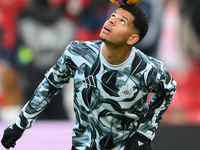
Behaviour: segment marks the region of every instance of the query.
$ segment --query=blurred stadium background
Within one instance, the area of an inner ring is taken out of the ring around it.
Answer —
[[[9,125],[14,122],[23,106],[31,96],[35,89],[42,79],[44,74],[56,61],[62,53],[66,46],[73,40],[97,40],[100,29],[104,22],[112,11],[117,7],[109,2],[109,0],[0,0],[0,138],[3,134],[3,130]],[[154,150],[196,150],[200,149],[200,142],[198,142],[198,134],[200,130],[200,27],[200,8],[200,0],[143,0],[138,5],[143,8],[150,20],[150,26],[148,34],[142,42],[136,46],[148,55],[158,58],[163,62],[178,84],[177,92],[158,129],[157,134],[153,143]],[[22,139],[19,140],[15,150],[37,150],[58,150],[70,149],[71,143],[71,130],[73,126],[74,118],[72,96],[73,98],[73,81],[66,85],[60,94],[52,102],[38,118],[33,128],[26,131]],[[0,144],[0,149],[4,148]]]

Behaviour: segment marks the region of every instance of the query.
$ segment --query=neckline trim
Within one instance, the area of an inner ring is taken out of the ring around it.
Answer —
[[[118,65],[113,65],[107,62],[102,53],[102,49],[104,45],[104,43],[101,44],[100,54],[100,58],[103,64],[107,67],[111,69],[116,70],[124,68],[128,65],[130,61],[132,62],[135,56],[135,49],[137,48],[133,47],[129,56],[124,62]]]

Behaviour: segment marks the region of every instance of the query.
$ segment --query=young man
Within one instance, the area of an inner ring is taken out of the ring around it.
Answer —
[[[21,136],[26,128],[30,128],[40,112],[42,112],[50,101],[51,98],[62,89],[64,83],[68,83],[70,78],[74,78],[74,108],[76,116],[76,123],[73,129],[72,144],[72,150],[99,150],[103,149],[110,150],[151,150],[151,142],[155,135],[155,131],[163,115],[173,98],[176,88],[176,83],[164,67],[162,63],[154,58],[148,57],[139,50],[133,45],[142,40],[148,29],[148,21],[146,15],[139,7],[133,5],[131,6],[122,6],[117,9],[105,23],[101,31],[99,41],[91,41],[87,42],[79,41],[73,41],[66,49],[58,61],[56,65],[51,68],[45,75],[45,77],[36,90],[32,98],[24,107],[16,122],[4,131],[4,135],[1,141],[5,148],[15,147],[15,143]],[[147,103],[147,99],[148,93],[154,93],[151,100],[150,104]]]

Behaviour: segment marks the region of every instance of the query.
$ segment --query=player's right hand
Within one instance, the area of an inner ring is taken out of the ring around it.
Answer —
[[[137,132],[131,136],[125,143],[125,147],[124,150],[152,150],[151,140],[146,137],[143,135]]]
[[[10,126],[4,130],[4,134],[2,139],[1,142],[3,146],[7,149],[10,149],[12,147],[14,148],[16,144],[16,141],[23,135],[24,129],[19,128],[16,124],[14,124]]]

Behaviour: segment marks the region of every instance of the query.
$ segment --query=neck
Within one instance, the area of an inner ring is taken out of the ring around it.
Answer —
[[[124,62],[129,56],[131,52],[132,47],[128,46],[113,47],[105,44],[104,45],[102,49],[102,53],[105,59],[109,64],[114,65],[118,65]]]

